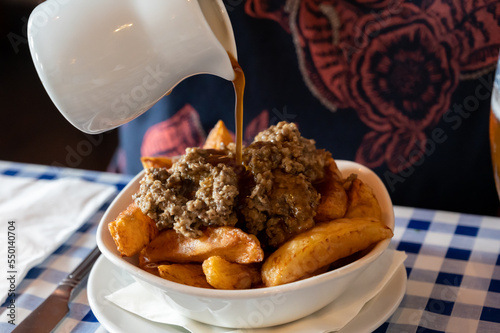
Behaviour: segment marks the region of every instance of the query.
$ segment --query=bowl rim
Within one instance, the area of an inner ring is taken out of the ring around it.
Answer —
[[[115,219],[119,212],[125,209],[132,201],[131,194],[135,192],[146,170],[142,170],[122,189],[108,207],[101,219],[97,228],[96,237],[97,244],[103,255],[114,264],[141,280],[166,291],[176,293],[198,297],[204,297],[220,299],[242,299],[267,297],[273,294],[281,294],[300,289],[314,287],[326,283],[335,278],[350,275],[366,267],[380,256],[388,247],[391,239],[386,239],[377,243],[370,251],[360,258],[344,266],[315,276],[281,285],[269,287],[234,290],[213,289],[194,287],[170,281],[149,273],[135,265],[119,254],[108,230],[107,224]],[[359,178],[370,185],[376,195],[382,210],[382,221],[394,231],[395,218],[393,205],[387,189],[380,178],[370,169],[358,163],[344,160],[335,160],[344,178],[353,173],[357,173]]]

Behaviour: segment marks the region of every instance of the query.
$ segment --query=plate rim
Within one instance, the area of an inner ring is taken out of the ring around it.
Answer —
[[[358,314],[337,333],[343,333],[366,331],[372,331],[378,328],[390,318],[398,308],[406,292],[408,278],[405,266],[403,262],[396,270],[394,274],[378,294],[365,304]],[[110,260],[103,256],[100,256],[94,265],[88,278],[87,291],[87,295],[90,307],[95,317],[104,328],[110,332],[117,332],[124,333],[123,328],[111,321],[108,317],[101,309],[98,302],[103,302],[107,303],[108,307],[107,311],[121,313],[125,318],[134,317],[139,321],[148,323],[157,326],[163,332],[190,332],[185,329],[174,325],[158,323],[128,312],[106,299],[103,293],[99,292],[99,282],[103,284],[105,279],[98,278],[105,273],[107,268],[112,267],[127,275],[130,280],[129,282],[119,281],[124,287],[134,282],[134,278],[123,269],[113,264]],[[388,297],[391,306],[387,307],[377,307],[377,304],[387,299]],[[383,309],[383,314],[373,315],[373,309]],[[116,284],[112,284],[111,293],[119,289]],[[367,320],[366,316],[370,316],[374,320]],[[396,294],[393,289],[399,286]],[[114,291],[112,287],[117,287]]]

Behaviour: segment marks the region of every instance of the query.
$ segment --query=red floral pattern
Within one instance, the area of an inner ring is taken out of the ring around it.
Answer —
[[[399,6],[399,4],[403,1],[401,0],[355,0],[351,2],[354,2],[367,8],[372,9],[386,9],[386,8],[394,6],[394,7]]]
[[[369,129],[357,151],[356,160],[371,167],[376,167],[386,164],[391,171],[398,172],[418,162],[423,155],[428,134],[436,125],[450,105],[452,95],[460,80],[476,78],[495,67],[500,47],[500,5],[499,1],[485,0],[466,2],[458,0],[425,0],[416,3],[402,0],[247,0],[245,9],[253,17],[275,20],[291,34],[296,47],[299,64],[304,80],[313,94],[330,110],[353,108]]]
[[[378,30],[375,38],[367,38],[361,46],[363,51],[354,54],[350,65],[352,74],[349,83],[353,104],[356,108],[360,117],[374,132],[372,136],[387,139],[387,149],[384,153],[384,160],[392,171],[400,170],[408,167],[423,156],[426,129],[435,125],[449,107],[451,96],[458,83],[459,67],[458,54],[452,51],[456,49],[458,44],[454,36],[447,34],[437,22],[426,16],[416,6],[405,4],[401,9],[401,15],[393,19],[383,28]],[[380,165],[380,156],[372,154],[368,155],[358,152],[357,161],[373,168]],[[367,22],[373,22],[368,14],[359,22],[363,28]],[[362,147],[369,146],[374,137],[370,137],[370,141],[363,141]],[[383,11],[379,16],[383,19],[391,14]]]
[[[203,129],[200,119],[198,111],[188,104],[181,109],[174,116],[149,128],[145,134],[142,142],[141,151],[141,156],[176,156],[184,154],[186,148],[191,147],[201,147],[206,139],[206,133]],[[265,110],[254,119],[245,127],[244,144],[250,143],[257,133],[269,127],[269,112]],[[234,139],[234,133],[231,133]]]
[[[175,156],[184,154],[186,147],[198,147],[202,145],[205,140],[206,135],[201,125],[199,114],[191,105],[187,104],[172,117],[149,128],[144,136],[141,148],[141,156]]]
[[[473,1],[475,2],[468,1],[464,2],[459,0],[428,0],[423,2],[422,7],[426,13],[435,17],[450,31],[455,35],[460,43],[460,66],[461,72],[465,78],[474,77],[481,74],[486,70],[490,70],[495,66],[499,48],[500,32],[498,28],[500,24],[500,4],[496,1],[489,0]]]

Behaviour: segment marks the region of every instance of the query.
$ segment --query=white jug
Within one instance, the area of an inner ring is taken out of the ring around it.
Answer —
[[[40,79],[53,102],[65,118],[84,133],[99,133],[117,127],[137,117],[146,111],[184,79],[195,74],[212,74],[228,80],[234,80],[234,73],[228,52],[236,59],[236,48],[232,28],[222,0],[49,0],[35,7],[28,20],[28,37],[31,54]]]

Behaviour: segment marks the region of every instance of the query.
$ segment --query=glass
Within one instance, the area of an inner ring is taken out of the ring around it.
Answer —
[[[500,57],[499,59],[496,71],[492,94],[491,103],[491,107],[489,129],[490,142],[494,176],[496,185],[497,192],[500,199]]]

